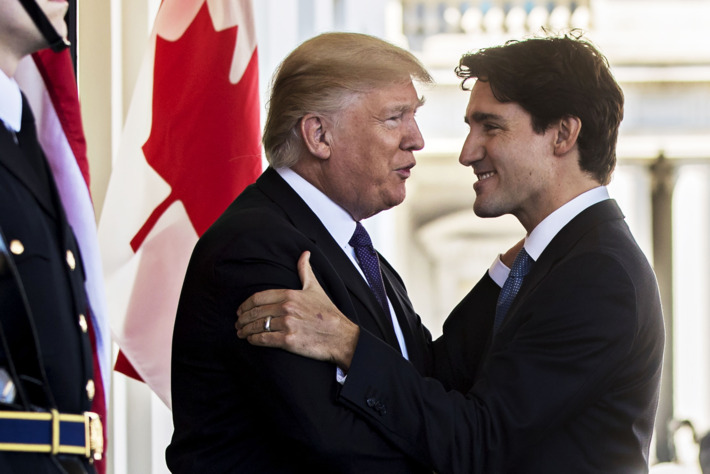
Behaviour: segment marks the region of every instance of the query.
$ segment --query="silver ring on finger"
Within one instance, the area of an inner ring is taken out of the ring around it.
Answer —
[[[272,316],[270,315],[266,317],[264,325],[264,332],[271,332],[271,324]]]

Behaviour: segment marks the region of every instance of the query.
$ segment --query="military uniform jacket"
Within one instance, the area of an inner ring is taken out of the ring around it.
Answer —
[[[49,166],[36,138],[33,115],[23,96],[23,114],[21,131],[15,136],[0,123],[0,226],[13,258],[31,311],[29,316],[13,288],[0,288],[0,317],[9,347],[0,347],[0,367],[7,367],[9,351],[29,400],[19,400],[13,405],[0,404],[2,410],[55,409],[62,413],[81,413],[89,410],[94,393],[91,346],[87,323],[89,312],[84,286],[84,275],[77,243],[66,219]],[[56,461],[49,455],[0,451],[0,472],[59,472]],[[37,351],[49,387],[43,387],[43,378],[32,358]],[[28,330],[27,317],[37,334],[34,342]]]

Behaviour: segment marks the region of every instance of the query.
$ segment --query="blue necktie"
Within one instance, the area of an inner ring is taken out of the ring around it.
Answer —
[[[524,278],[529,271],[533,261],[524,248],[522,248],[516,257],[509,274],[502,288],[498,298],[494,322],[494,334],[498,331],[510,307],[522,284]]]
[[[360,222],[357,222],[356,229],[349,242],[354,249],[356,257],[365,276],[368,283],[376,298],[387,314],[389,314],[389,310],[382,277],[380,271],[379,261],[369,235]]]

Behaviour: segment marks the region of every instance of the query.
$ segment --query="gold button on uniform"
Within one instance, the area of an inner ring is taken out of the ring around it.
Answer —
[[[10,251],[15,255],[21,255],[24,251],[24,246],[21,241],[15,239],[10,242]]]
[[[80,314],[79,317],[79,324],[81,329],[83,333],[87,333],[88,329],[88,326],[86,318],[83,314]]]
[[[86,385],[86,391],[89,401],[92,401],[95,395],[95,385],[93,380],[89,379]]]
[[[66,261],[68,265],[71,270],[74,270],[76,266],[76,261],[73,253],[71,250],[67,250],[66,253]]]

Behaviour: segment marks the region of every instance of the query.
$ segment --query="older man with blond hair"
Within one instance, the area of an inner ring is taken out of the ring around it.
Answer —
[[[334,401],[338,387],[335,364],[310,360],[278,350],[253,346],[233,335],[237,308],[250,294],[264,289],[301,288],[295,261],[304,249],[311,250],[313,267],[328,295],[346,316],[403,357],[423,376],[431,369],[427,348],[430,336],[413,310],[402,281],[392,267],[376,253],[360,221],[403,202],[405,187],[415,163],[414,152],[425,145],[414,115],[422,103],[412,81],[431,82],[429,74],[412,54],[372,36],[347,33],[328,33],[304,42],[283,61],[274,77],[263,140],[270,168],[237,198],[196,245],[183,286],[174,330],[172,369],[172,393],[175,433],[166,454],[169,468],[175,473],[216,472],[324,472],[381,473],[431,472],[396,449],[362,419]],[[270,330],[268,319],[262,329]]]

